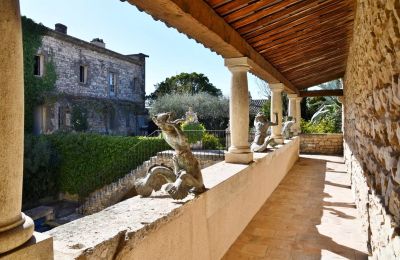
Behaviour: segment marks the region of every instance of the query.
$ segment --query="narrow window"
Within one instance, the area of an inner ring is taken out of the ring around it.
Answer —
[[[136,76],[133,80],[133,88],[134,92],[138,91],[139,90],[138,87],[139,87],[138,84],[138,79]]]
[[[116,74],[111,72],[109,74],[109,92],[110,96],[115,96],[116,80]]]
[[[84,85],[87,81],[87,68],[86,66],[82,66],[81,64],[80,69],[80,83],[84,83]]]
[[[37,76],[42,76],[43,74],[43,56],[39,55],[35,55],[34,60],[34,75]]]

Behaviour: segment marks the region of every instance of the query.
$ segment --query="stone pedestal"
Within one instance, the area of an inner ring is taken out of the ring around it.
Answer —
[[[287,95],[289,100],[288,115],[290,117],[292,117],[292,119],[296,119],[296,123],[292,127],[294,135],[298,135],[297,114],[297,109],[296,102],[297,94],[289,94]]]
[[[23,163],[24,114],[23,61],[21,22],[18,0],[3,0],[1,5],[0,12],[0,69],[2,76],[2,82],[0,85],[0,157],[0,254],[7,252],[21,245],[31,238],[34,228],[33,220],[21,213],[22,195]]]
[[[284,85],[281,83],[276,83],[274,84],[269,84],[269,86],[271,90],[271,111],[270,118],[271,116],[271,121],[274,122],[275,118],[275,113],[279,114],[278,115],[278,125],[276,126],[272,126],[271,129],[271,136],[275,141],[277,143],[283,144],[284,140],[281,131],[282,133],[282,118],[283,114],[282,109],[282,92],[284,89]]]
[[[301,119],[301,102],[302,98],[301,97],[297,97],[296,100],[296,122],[297,134],[300,134],[301,132],[301,125],[300,127]]]
[[[225,64],[232,73],[231,86],[230,109],[230,121],[231,145],[225,155],[225,161],[232,163],[240,163],[245,164],[250,162],[254,159],[248,142],[249,124],[249,107],[248,90],[247,73],[250,69],[247,58],[232,58],[225,60]]]

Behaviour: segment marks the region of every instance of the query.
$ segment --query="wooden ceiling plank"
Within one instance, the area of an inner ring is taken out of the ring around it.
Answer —
[[[331,96],[343,96],[343,89],[330,89],[328,90],[323,90],[305,91],[300,91],[300,97],[314,97]]]
[[[326,30],[316,31],[309,32],[301,37],[297,38],[288,39],[282,40],[278,42],[274,42],[273,44],[265,45],[264,48],[256,48],[261,53],[265,53],[271,55],[287,48],[293,49],[297,46],[301,47],[313,45],[317,44],[320,39],[327,41],[333,38],[328,38],[326,36],[339,38],[343,39],[343,43],[348,41],[344,41],[351,37],[351,35],[349,35],[335,27],[334,28],[330,28]],[[349,21],[345,28],[351,29],[352,25]]]
[[[314,0],[306,0],[290,7],[278,13],[276,13],[258,20],[253,23],[240,27],[235,27],[240,34],[247,39],[248,38],[254,37],[277,28],[281,26],[296,20],[302,17],[310,15],[323,9],[329,7],[329,5],[335,5],[337,0],[326,0],[323,4],[319,4]],[[231,24],[234,26],[236,24]]]
[[[297,37],[302,34],[306,32],[312,31],[320,29],[333,27],[337,24],[342,24],[348,21],[353,19],[349,17],[343,18],[344,14],[339,12],[337,13],[333,13],[328,17],[327,17],[322,21],[319,20],[319,16],[315,15],[313,23],[308,21],[309,17],[305,20],[300,20],[295,23],[292,23],[283,27],[278,30],[269,32],[261,36],[264,37],[257,37],[247,40],[252,46],[257,47],[269,43],[286,36],[293,34],[293,37]]]
[[[238,28],[243,24],[251,23],[261,18],[266,16],[283,10],[290,5],[299,2],[303,0],[273,0],[275,1],[267,0],[262,0],[247,6],[231,14],[224,17],[224,18],[228,23],[233,25],[234,28]],[[234,24],[231,24],[236,21],[238,21]]]

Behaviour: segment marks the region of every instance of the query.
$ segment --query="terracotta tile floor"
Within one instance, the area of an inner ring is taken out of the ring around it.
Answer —
[[[357,218],[356,211],[350,185],[349,175],[345,173],[345,167],[342,157],[333,156],[301,155],[300,159],[269,198],[228,251],[223,259],[281,259],[367,259],[365,238],[361,231],[361,224]]]

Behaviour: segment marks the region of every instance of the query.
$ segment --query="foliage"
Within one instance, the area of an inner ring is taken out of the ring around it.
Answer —
[[[323,118],[317,123],[309,121],[303,120],[302,118],[301,125],[301,132],[304,133],[336,133],[340,132],[335,125],[335,121],[330,118]]]
[[[167,78],[163,81],[155,85],[156,90],[148,97],[154,100],[158,98],[167,94],[189,94],[193,95],[201,92],[205,92],[213,96],[219,97],[222,96],[221,90],[215,87],[204,74],[194,72],[192,73],[181,73],[177,75]]]
[[[177,94],[165,95],[157,99],[150,110],[150,114],[153,115],[164,112],[173,112],[173,116],[176,118],[180,118],[184,117],[190,106],[194,109],[192,110],[197,113],[198,120],[204,124],[207,129],[226,129],[229,118],[229,100],[224,97],[216,97],[206,93],[199,93],[194,95],[186,94]]]
[[[224,148],[221,144],[218,138],[214,135],[206,132],[207,133],[204,133],[202,140],[203,148],[206,149],[215,150],[219,149],[223,149]]]
[[[190,144],[193,144],[201,140],[202,140],[205,131],[205,127],[202,124],[198,123],[183,123],[181,126],[181,128],[187,137]]]
[[[24,205],[34,204],[41,198],[53,196],[57,196],[58,188],[57,182],[58,176],[59,158],[58,154],[47,138],[44,136],[38,136],[26,135],[24,141],[24,171],[23,178],[24,182],[23,189],[23,199]]]
[[[25,104],[25,130],[28,132],[32,132],[33,128],[33,120],[34,108],[38,105],[43,104],[46,94],[54,89],[56,80],[56,73],[54,64],[51,59],[45,60],[44,65],[44,75],[40,77],[33,75],[34,62],[35,62],[34,58],[38,51],[38,50],[42,43],[42,37],[46,32],[47,28],[40,24],[37,24],[29,18],[22,17],[23,50],[24,62],[24,82]]]
[[[76,106],[73,106],[71,119],[73,127],[74,130],[78,132],[83,132],[87,130],[88,129],[87,112],[86,108],[83,107],[79,105],[74,105]]]
[[[58,179],[60,191],[74,194],[78,194],[83,197],[97,189],[120,178],[158,152],[170,148],[162,138],[154,137],[131,137],[107,136],[95,134],[81,133],[75,134],[55,134],[46,136],[51,142],[62,157],[62,160],[59,169]]]
[[[270,116],[271,106],[271,100],[269,97],[263,105],[262,104],[261,112],[265,115],[266,115]]]

